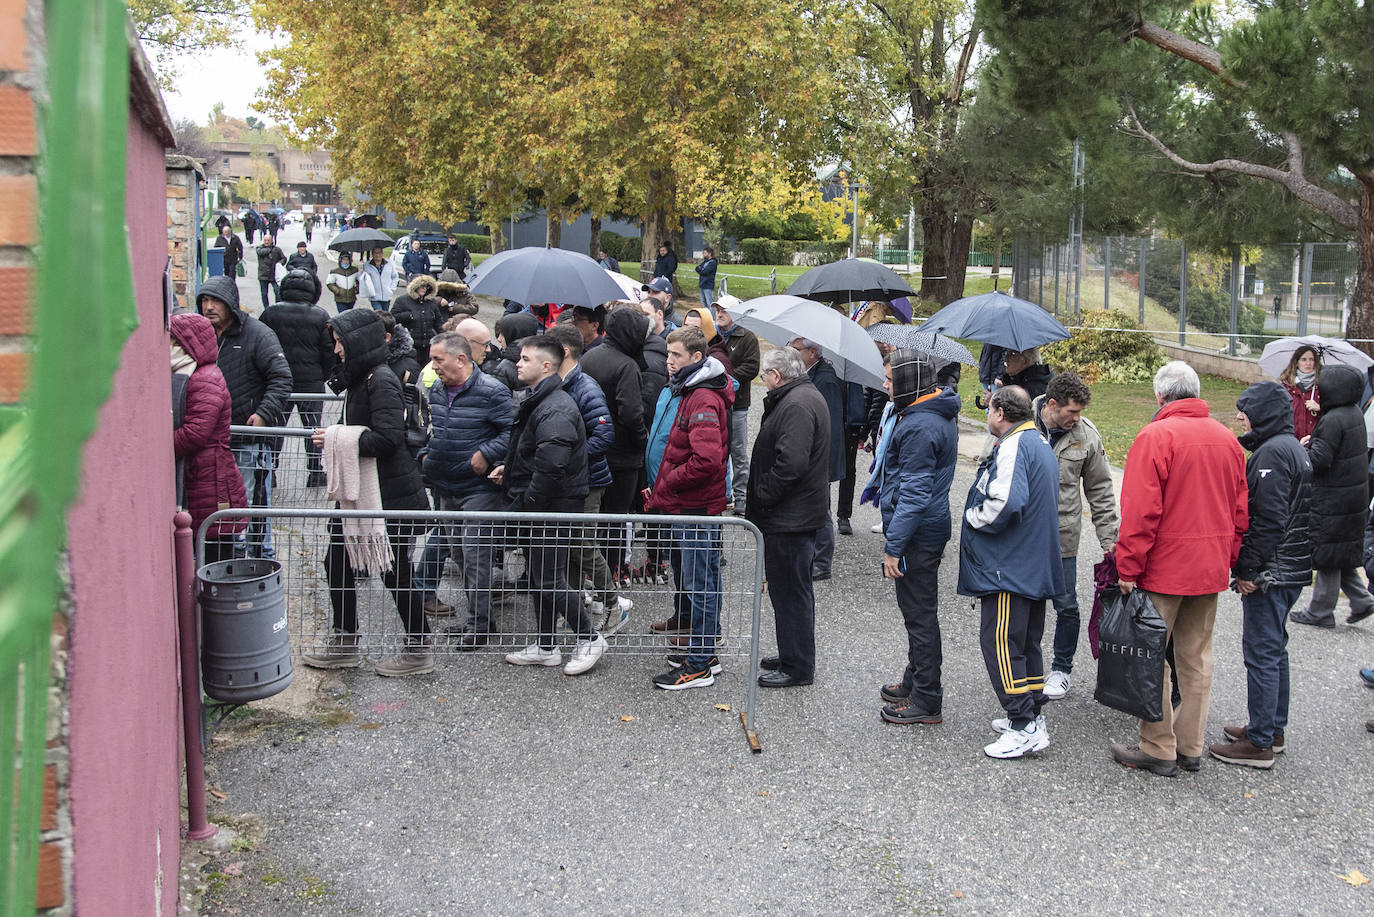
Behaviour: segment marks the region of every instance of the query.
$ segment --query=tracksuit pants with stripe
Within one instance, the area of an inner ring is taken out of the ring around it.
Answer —
[[[980,642],[985,663],[995,692],[1013,727],[1022,729],[1038,715],[1043,704],[1044,665],[1040,647],[1045,621],[1046,600],[1033,600],[1006,591],[981,596]]]

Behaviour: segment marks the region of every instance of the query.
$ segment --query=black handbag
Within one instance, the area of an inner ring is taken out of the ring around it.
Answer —
[[[1137,588],[1125,596],[1119,588],[1111,587],[1100,592],[1102,610],[1098,633],[1098,658],[1097,685],[1093,696],[1099,703],[1146,721],[1157,722],[1163,718],[1163,685],[1167,634],[1166,625],[1144,589]]]

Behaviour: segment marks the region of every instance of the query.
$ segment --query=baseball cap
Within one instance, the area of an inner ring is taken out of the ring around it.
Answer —
[[[656,277],[648,284],[642,285],[641,289],[646,292],[671,293],[672,289],[670,281],[666,278],[662,277]]]
[[[717,307],[731,313],[735,311],[742,305],[742,301],[737,297],[727,294],[720,297],[712,303],[712,307]]]

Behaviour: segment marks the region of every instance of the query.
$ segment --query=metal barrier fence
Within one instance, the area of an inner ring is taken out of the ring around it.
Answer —
[[[223,517],[271,527],[276,558],[282,565],[292,650],[298,656],[327,653],[342,630],[361,658],[373,661],[421,646],[442,666],[461,656],[517,653],[534,644],[568,653],[580,634],[599,633],[608,640],[607,658],[642,657],[645,680],[683,662],[688,653],[710,656],[731,687],[739,684],[736,673],[746,676],[745,710],[740,716],[753,750],[759,750],[755,728],[763,583],[762,534],[742,518],[587,514],[524,514],[500,512],[379,512],[257,507],[216,512],[206,520],[197,538],[198,564],[205,564],[204,529]],[[384,523],[394,569],[385,573],[355,573],[345,543],[347,536]],[[653,631],[653,622],[670,624]]]

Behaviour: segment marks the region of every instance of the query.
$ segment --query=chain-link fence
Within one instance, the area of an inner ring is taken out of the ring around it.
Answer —
[[[1345,319],[1356,276],[1357,256],[1353,246],[1343,243],[1310,243],[1264,246],[1237,246],[1230,255],[1217,255],[1180,241],[1153,237],[1103,237],[1055,242],[1039,234],[1023,232],[1014,237],[1014,294],[1041,305],[1072,327],[1084,311],[1119,310],[1162,340],[1235,355],[1254,355],[1275,337],[1298,334],[1344,335]]]

